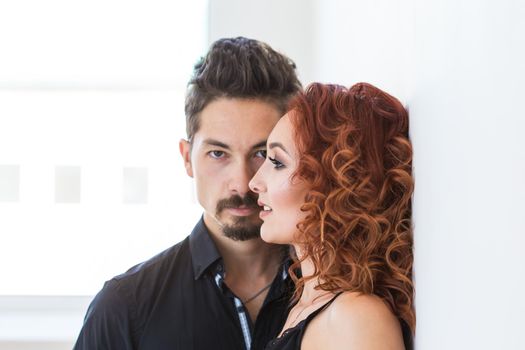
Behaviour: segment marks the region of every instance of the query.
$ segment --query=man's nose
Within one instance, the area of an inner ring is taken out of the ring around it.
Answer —
[[[250,163],[245,161],[239,161],[236,165],[232,172],[231,179],[229,185],[229,190],[241,196],[242,197],[247,193],[251,191],[249,187],[249,182],[253,176],[255,172]]]

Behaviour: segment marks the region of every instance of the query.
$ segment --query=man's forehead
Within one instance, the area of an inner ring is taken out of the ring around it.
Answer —
[[[244,128],[224,127],[224,125],[215,128],[207,126],[201,127],[195,134],[192,141],[193,144],[199,147],[204,147],[208,148],[213,147],[218,147],[233,150],[250,150],[256,148],[264,148],[266,144],[271,128],[265,128],[259,129],[255,126],[251,128]]]
[[[280,114],[270,106],[264,103],[254,102],[222,100],[210,105],[201,115],[199,128],[195,134],[193,140],[200,145],[218,146],[223,148],[242,151],[265,146],[267,138],[277,121],[279,120]]]
[[[232,134],[242,136],[246,135],[252,138],[266,138],[275,124],[281,116],[281,113],[271,104],[260,100],[232,99],[221,98],[208,104],[202,111],[199,116],[199,131],[211,135],[221,135],[228,136]]]

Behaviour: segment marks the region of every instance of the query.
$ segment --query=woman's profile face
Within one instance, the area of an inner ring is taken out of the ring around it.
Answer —
[[[297,149],[293,139],[293,130],[290,120],[289,112],[278,121],[267,140],[267,158],[249,183],[251,190],[259,194],[258,204],[264,208],[259,215],[263,221],[261,228],[261,238],[268,243],[287,244],[293,244],[297,231],[297,224],[305,218],[306,214],[300,210],[305,201],[305,197],[308,191],[306,184],[297,178],[291,179],[297,167],[298,159]]]

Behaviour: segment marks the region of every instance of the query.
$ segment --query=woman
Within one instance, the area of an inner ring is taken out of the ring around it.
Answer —
[[[266,349],[409,349],[415,326],[415,316],[413,308],[411,206],[413,183],[411,172],[412,150],[408,135],[408,114],[398,100],[369,84],[359,83],[348,89],[340,86],[315,83],[292,101],[288,112],[278,123],[268,138],[267,159],[251,181],[250,188],[259,195],[259,205],[263,206],[261,236],[267,242],[293,245],[297,259],[290,269],[296,285],[293,305],[280,335]],[[300,266],[302,273],[300,278],[292,273]]]

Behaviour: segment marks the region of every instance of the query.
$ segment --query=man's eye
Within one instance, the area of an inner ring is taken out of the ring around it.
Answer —
[[[268,157],[268,160],[273,164],[275,169],[279,169],[284,167],[284,164],[282,163],[278,160],[274,158]]]
[[[265,159],[267,154],[266,150],[259,150],[255,153],[255,157],[261,158]]]
[[[207,153],[212,157],[212,158],[217,159],[224,157],[225,153],[222,151],[214,150]]]

